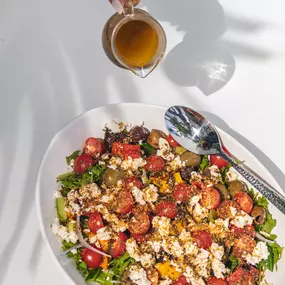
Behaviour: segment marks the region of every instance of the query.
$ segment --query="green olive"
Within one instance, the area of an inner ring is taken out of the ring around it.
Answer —
[[[231,199],[230,198],[230,195],[228,190],[225,185],[224,185],[220,183],[219,183],[214,186],[219,192],[221,197],[221,199],[222,201],[227,200]]]
[[[212,209],[209,211],[208,218],[210,222],[213,222],[218,218],[216,210]]]
[[[180,146],[176,147],[175,148],[175,153],[179,155],[182,155],[186,150],[184,147]]]
[[[199,166],[199,165],[201,162],[201,156],[197,154],[193,153],[189,151],[188,151],[184,152],[184,153],[180,155],[180,160],[185,163],[186,166]]]
[[[124,176],[124,172],[122,171],[116,170],[109,168],[107,168],[104,173],[103,176],[103,181],[108,187],[111,186],[116,186],[118,181],[122,179]]]
[[[228,182],[228,189],[232,197],[237,193],[240,192],[247,192],[248,190],[247,186],[244,182],[237,180],[232,181]]]

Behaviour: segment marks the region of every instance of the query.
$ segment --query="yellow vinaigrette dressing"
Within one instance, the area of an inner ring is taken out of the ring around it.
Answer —
[[[159,37],[156,30],[147,23],[143,21],[139,20],[133,20],[128,22],[121,26],[117,33],[115,40],[115,44],[118,55],[125,64],[140,68],[149,65],[154,57],[158,49]]]

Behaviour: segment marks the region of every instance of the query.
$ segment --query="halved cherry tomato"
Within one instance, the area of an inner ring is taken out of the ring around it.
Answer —
[[[95,163],[94,159],[89,155],[83,153],[76,158],[74,162],[74,171],[79,174],[83,174],[87,169]]]
[[[92,137],[91,137],[86,140],[84,145],[83,152],[92,156],[92,157],[96,157],[100,156],[103,152],[104,151],[104,147],[103,142],[96,138]]]
[[[175,185],[173,195],[174,199],[179,202],[186,203],[190,194],[192,190],[192,189],[188,184],[184,183],[180,183]]]
[[[167,142],[168,140],[169,145],[173,147],[177,147],[181,145],[169,134],[168,134],[166,138]]]
[[[215,209],[219,207],[221,200],[220,194],[215,188],[209,187],[207,188],[205,188],[202,193],[201,205],[206,208],[209,209]]]
[[[183,275],[181,275],[176,281],[171,284],[174,285],[189,285],[189,284],[185,276]]]
[[[118,194],[116,201],[116,212],[123,215],[130,213],[133,207],[134,203],[133,197],[129,191],[122,189]]]
[[[240,228],[232,225],[231,224],[230,229],[234,233],[235,237],[241,237],[243,235],[247,235],[253,237],[254,237],[256,233],[255,229],[253,225],[247,225],[243,228]]]
[[[146,234],[150,227],[150,219],[148,214],[140,208],[135,208],[133,211],[134,216],[130,221],[128,228],[131,234],[143,235]]]
[[[252,266],[250,266],[249,270],[247,270],[244,268],[240,266],[241,267],[236,268],[234,272],[226,279],[229,285],[241,285],[256,284],[259,278],[259,271]]]
[[[81,253],[82,260],[85,262],[88,268],[99,268],[103,260],[103,256],[100,254],[92,251],[92,250],[85,248],[84,248],[82,252]]]
[[[159,156],[152,155],[146,159],[147,163],[145,166],[146,170],[150,171],[154,171],[155,172],[163,170],[165,166],[165,163],[163,159]]]
[[[101,216],[99,212],[94,212],[89,216],[88,225],[89,228],[92,233],[96,234],[96,232],[100,229],[104,227],[104,225]]]
[[[126,245],[125,243],[127,239],[127,237],[124,233],[120,232],[118,237],[117,239],[112,246],[110,251],[110,255],[115,258],[116,258],[120,257],[124,252],[125,254],[126,249]]]
[[[199,247],[204,249],[208,249],[212,244],[212,237],[210,233],[202,230],[195,232],[192,235],[193,237],[196,241]]]
[[[207,285],[226,285],[228,284],[227,281],[223,280],[224,279],[214,277],[210,277],[207,281]]]
[[[235,194],[233,200],[237,202],[243,211],[247,213],[248,214],[250,214],[252,210],[253,206],[253,202],[249,195],[243,192],[239,192]]]
[[[143,235],[139,234],[134,234],[132,233],[131,235],[138,243],[146,241],[151,237],[151,234],[147,234],[149,233]]]
[[[217,155],[210,155],[210,163],[217,166],[219,168],[226,167],[228,164],[221,156]]]
[[[138,177],[128,177],[123,180],[123,188],[129,191],[130,191],[134,188],[132,187],[137,187],[138,189],[142,189],[143,187],[143,185],[141,181]]]
[[[169,201],[161,201],[163,202],[159,202],[156,207],[156,213],[158,216],[162,216],[170,218],[175,218],[178,213],[178,209],[177,208],[176,203]]]
[[[230,200],[224,200],[220,205],[217,210],[217,214],[219,218],[223,219],[227,219],[228,218],[233,219],[234,217],[233,213],[232,215],[231,207],[232,207],[238,210],[240,209],[240,207],[237,203],[237,202]]]
[[[129,158],[127,157],[136,158],[140,158],[141,156],[141,150],[140,146],[136,145],[127,144],[123,143],[114,142],[112,146],[112,154],[121,156],[125,159]]]
[[[233,248],[233,253],[236,257],[240,258],[244,258],[244,257],[247,253],[252,254],[253,251],[256,245],[256,242],[253,237],[251,237],[247,235],[242,235],[242,236],[235,240]]]

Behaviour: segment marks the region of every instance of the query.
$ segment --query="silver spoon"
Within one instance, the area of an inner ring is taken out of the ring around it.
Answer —
[[[216,154],[219,155],[229,163],[230,163],[235,170],[241,175],[265,197],[277,208],[285,215],[285,197],[254,172],[250,169],[242,164],[238,164],[233,158],[223,151],[221,138],[213,125],[205,118],[202,115],[187,107],[181,106],[173,106],[168,109],[165,114],[165,123],[168,130],[175,140],[184,147],[192,152],[202,155]]]

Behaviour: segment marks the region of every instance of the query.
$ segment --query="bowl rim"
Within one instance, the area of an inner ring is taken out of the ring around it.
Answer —
[[[37,175],[35,190],[35,195],[36,209],[39,222],[40,230],[43,239],[51,255],[54,262],[71,282],[71,283],[76,285],[75,281],[72,278],[61,264],[58,259],[49,242],[43,220],[42,212],[40,202],[40,184],[42,173],[42,169],[45,161],[50,150],[54,144],[56,140],[66,128],[70,126],[82,117],[89,113],[94,112],[95,110],[107,108],[112,107],[118,107],[123,106],[125,107],[138,106],[165,110],[169,107],[161,105],[148,104],[135,102],[123,102],[121,103],[107,104],[96,107],[80,114],[75,117],[62,126],[51,139],[42,157],[38,168]],[[237,140],[225,131],[217,127],[216,127],[219,133],[227,136],[233,140],[238,146],[240,148],[258,162],[265,172],[266,171],[271,183],[276,189],[282,193],[282,189],[278,183],[272,175],[267,169],[259,160],[256,156],[255,156],[244,146]]]

